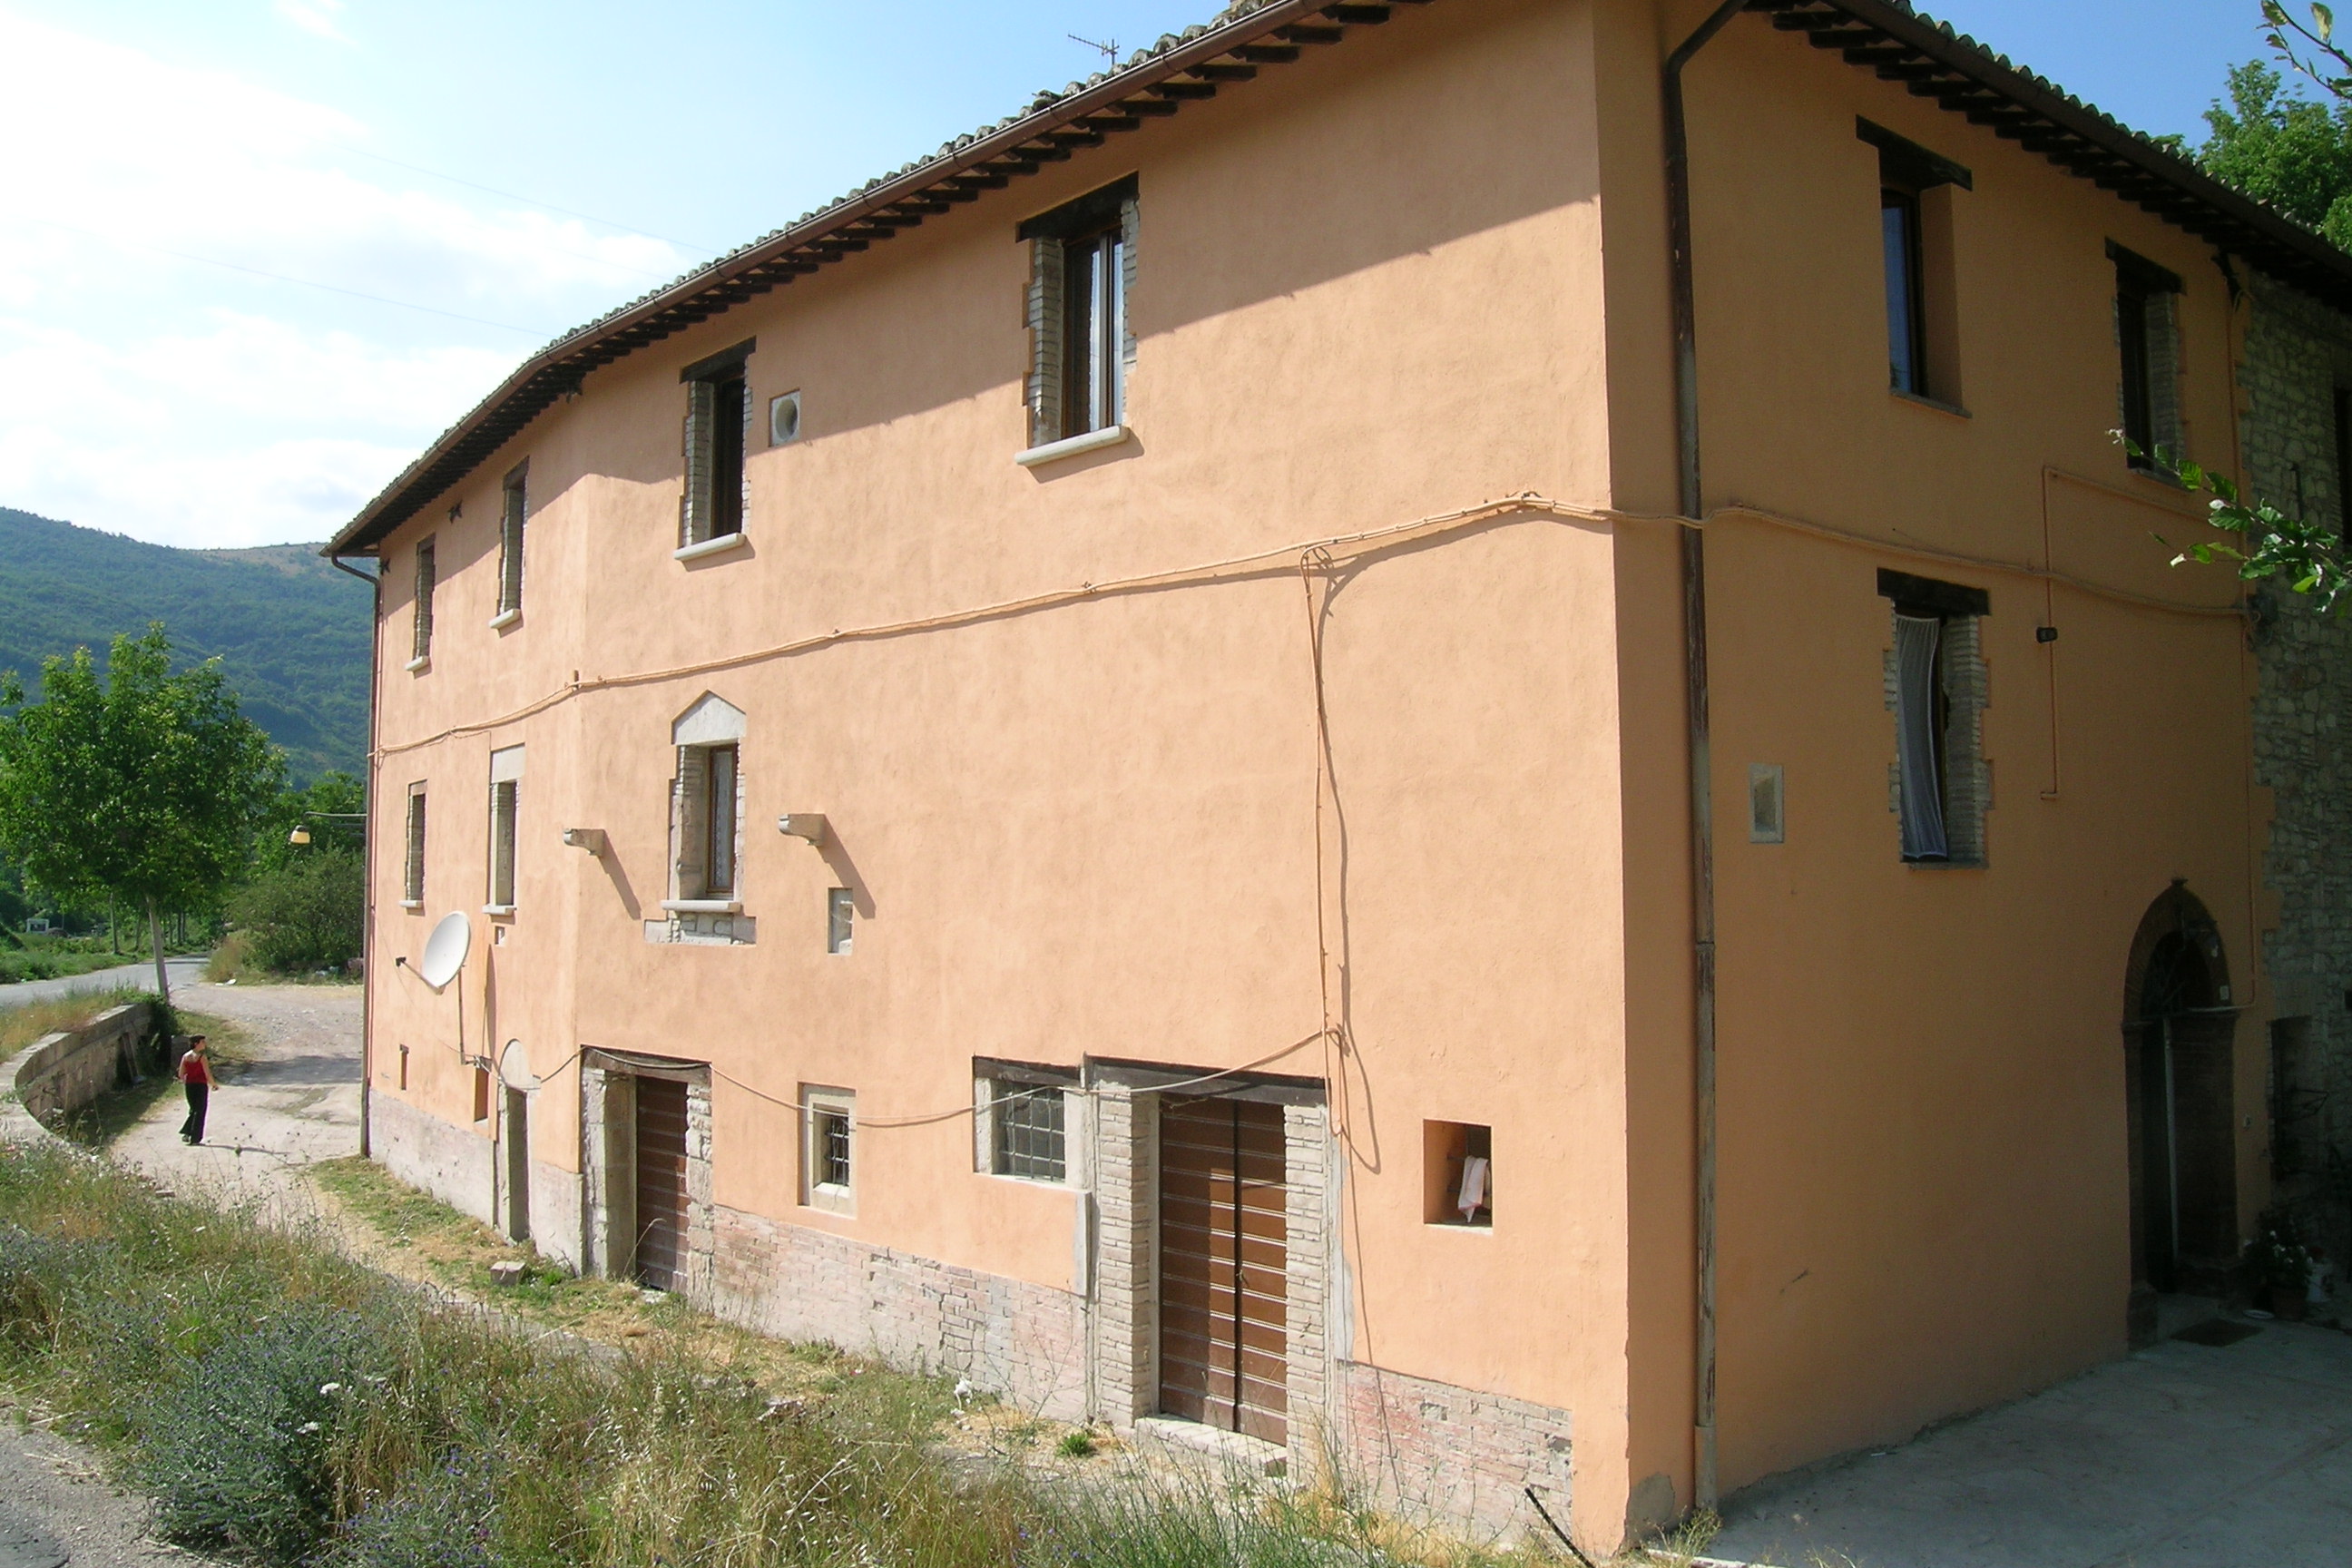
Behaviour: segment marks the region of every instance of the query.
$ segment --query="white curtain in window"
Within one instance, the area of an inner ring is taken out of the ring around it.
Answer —
[[[1936,683],[1941,619],[1898,615],[1895,618],[1898,747],[1903,853],[1907,858],[1939,858],[1948,854],[1937,762],[1938,738],[1936,732]]]

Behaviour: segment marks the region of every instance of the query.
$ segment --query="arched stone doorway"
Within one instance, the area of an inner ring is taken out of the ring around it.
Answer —
[[[2171,1294],[2221,1296],[2238,1251],[2233,1091],[2236,1008],[2218,926],[2202,903],[2178,880],[2148,908],[2131,947],[2125,1001],[2131,1213],[2132,1287],[2128,1329],[2135,1346],[2154,1340],[2158,1296]]]

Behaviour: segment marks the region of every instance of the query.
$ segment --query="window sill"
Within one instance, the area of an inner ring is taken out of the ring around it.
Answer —
[[[429,655],[414,658],[402,667],[405,672],[413,674],[422,674],[429,671],[431,663]]]
[[[1973,416],[1966,407],[1941,400],[1895,388],[1889,388],[1890,396],[1897,400],[1964,419],[1972,419]]]
[[[1492,1236],[1494,1229],[1492,1219],[1477,1222],[1469,1222],[1455,1217],[1425,1221],[1426,1227],[1431,1228]]]
[[[520,624],[521,617],[521,612],[519,606],[502,611],[488,621],[487,626],[493,630],[500,630]]]
[[[1130,439],[1131,433],[1129,427],[1121,424],[1031,447],[1017,454],[1014,459],[1020,466],[1034,468],[1065,458],[1125,443]]]
[[[420,900],[403,900],[398,901],[401,909],[411,911],[421,911],[425,907],[424,901]]]
[[[682,563],[689,563],[743,548],[749,542],[746,534],[739,531],[680,547],[673,551],[673,560]]]
[[[1988,863],[1982,860],[1921,858],[1906,858],[1902,862],[1906,868],[1927,871],[1965,870],[1985,870]]]
[[[665,911],[672,913],[724,914],[731,915],[740,913],[743,906],[740,901],[720,900],[665,900],[660,906]]]
[[[510,904],[487,904],[482,907],[482,913],[494,918],[510,918],[514,915],[517,906]]]
[[[803,1206],[814,1211],[844,1218],[854,1218],[856,1215],[854,1194],[850,1189],[826,1185],[819,1185],[812,1189]]]

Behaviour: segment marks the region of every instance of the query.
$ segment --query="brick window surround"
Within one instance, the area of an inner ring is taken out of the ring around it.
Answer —
[[[2159,448],[2178,458],[2185,456],[2186,438],[2179,391],[2181,363],[2177,300],[2185,286],[2179,275],[2110,241],[2105,249],[2116,270],[2115,317],[2120,363],[2119,426],[2144,455],[2128,458],[2131,467],[2145,471],[2153,468],[2153,456]]]
[[[430,656],[433,631],[435,591],[437,584],[436,537],[429,534],[417,541],[415,551],[411,669],[420,667]],[[453,508],[450,518],[455,521],[458,513]]]
[[[525,747],[514,746],[493,752],[490,758],[489,879],[486,913],[509,913],[517,903],[520,784],[524,771]]]
[[[528,510],[527,480],[529,463],[527,459],[508,473],[502,482],[500,521],[498,616],[493,626],[503,626],[521,611],[524,562],[524,534]]]
[[[741,533],[750,509],[746,459],[750,440],[752,405],[744,365],[757,346],[751,338],[688,366],[679,374],[688,395],[683,426],[684,479],[677,543],[683,549]]]
[[[408,908],[421,908],[424,900],[426,833],[426,785],[422,780],[408,785],[404,824],[404,857],[402,903]]]
[[[1131,175],[1022,223],[1016,235],[1032,247],[1026,315],[1032,353],[1028,380],[1029,444],[1034,447],[1122,425],[1126,416],[1126,387],[1137,353],[1129,305],[1135,278],[1139,218],[1136,178]]]
[[[1889,771],[1890,807],[1900,824],[1900,854],[1906,864],[1976,868],[1987,864],[1986,814],[1991,805],[1991,771],[1982,750],[1982,713],[1990,703],[1989,673],[1982,653],[1980,623],[1990,608],[1986,590],[1880,570],[1877,593],[1891,605],[1892,636],[1884,668],[1885,703],[1895,721],[1895,758]]]

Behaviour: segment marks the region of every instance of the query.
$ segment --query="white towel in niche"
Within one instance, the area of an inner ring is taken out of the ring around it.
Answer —
[[[1489,1162],[1487,1158],[1473,1156],[1465,1159],[1457,1206],[1466,1222],[1485,1202]]]

